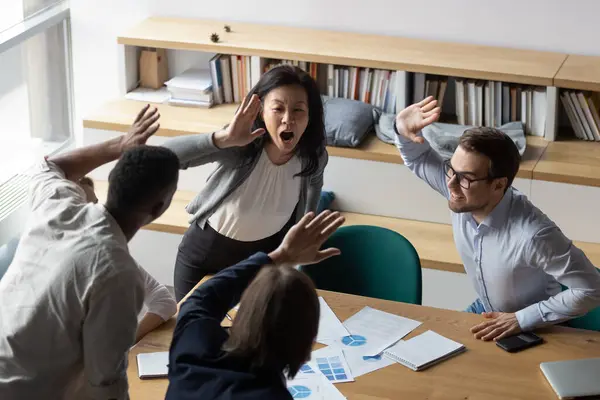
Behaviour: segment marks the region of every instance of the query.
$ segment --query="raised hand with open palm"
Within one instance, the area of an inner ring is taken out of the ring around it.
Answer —
[[[417,135],[423,128],[434,122],[439,118],[441,110],[433,96],[429,96],[420,102],[411,105],[401,111],[396,117],[396,126],[398,133],[416,143],[423,143],[424,141],[423,137]]]
[[[241,147],[248,144],[265,133],[265,129],[259,129],[252,131],[253,124],[261,108],[261,102],[258,96],[255,94],[249,97],[246,97],[236,112],[230,124],[222,130],[215,133],[214,138],[215,145],[220,148],[235,147]]]
[[[303,218],[288,231],[279,247],[269,254],[275,265],[296,264],[301,264],[305,265],[317,263],[333,256],[340,254],[340,250],[335,248],[320,249],[327,238],[338,228],[345,222],[345,218],[338,212],[334,212],[326,210],[316,216],[311,212],[307,213]]]

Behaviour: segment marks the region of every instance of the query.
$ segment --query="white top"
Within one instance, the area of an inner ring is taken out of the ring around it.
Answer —
[[[138,320],[141,320],[146,313],[152,313],[158,315],[163,321],[167,320],[177,312],[177,304],[174,297],[168,289],[168,288],[157,281],[146,271],[139,265],[138,266],[142,274],[142,278],[144,285],[144,303],[141,311],[138,316]]]
[[[293,156],[286,164],[276,165],[271,162],[265,150],[263,150],[256,165],[248,178],[227,197],[208,220],[209,225],[219,233],[230,238],[241,241],[254,241],[266,238],[280,231],[289,220],[295,208],[300,196],[301,177],[295,175],[301,171],[301,161],[297,156]]]
[[[0,282],[0,399],[43,399],[83,398],[107,398],[122,399],[127,397],[126,367],[128,350],[133,345],[137,328],[137,320],[144,298],[144,290],[139,267],[129,254],[126,238],[117,223],[103,206],[87,202],[83,189],[75,183],[66,179],[63,173],[52,163],[43,162],[40,169],[32,178],[30,198],[31,212],[13,262]]]

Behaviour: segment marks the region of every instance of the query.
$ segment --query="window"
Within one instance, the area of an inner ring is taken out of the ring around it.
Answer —
[[[24,196],[17,193],[24,193],[27,185],[19,174],[28,168],[40,157],[51,154],[72,143],[73,134],[72,111],[70,37],[69,7],[67,1],[31,0],[2,0],[2,10],[0,14],[0,108],[0,192],[0,219],[15,206],[24,200]]]

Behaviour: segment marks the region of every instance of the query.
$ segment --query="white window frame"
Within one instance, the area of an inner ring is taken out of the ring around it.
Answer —
[[[58,153],[75,146],[74,129],[72,59],[72,51],[70,9],[68,0],[62,0],[50,5],[1,32],[0,33],[0,54],[23,43],[28,39],[58,24],[63,23],[65,46],[66,83],[68,122],[71,137],[51,154]],[[14,236],[20,233],[23,226],[23,220],[27,213],[26,200],[29,180],[25,174],[17,174],[5,182],[0,184],[0,246]]]

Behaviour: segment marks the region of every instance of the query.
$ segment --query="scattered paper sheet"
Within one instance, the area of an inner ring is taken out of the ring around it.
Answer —
[[[343,338],[341,342],[343,346],[356,347],[364,347],[363,355],[370,356],[381,354],[384,350],[397,342],[421,324],[421,322],[392,314],[366,306],[343,323],[351,335]]]
[[[373,356],[364,355],[363,350],[364,349],[358,348],[345,347],[343,351],[346,361],[349,366],[354,378],[358,377],[382,368],[386,367],[395,363],[394,361],[386,357],[381,354]]]
[[[354,378],[341,349],[339,348],[330,346],[311,352],[311,359],[308,364],[313,368],[318,370],[332,383],[353,382]]]
[[[320,308],[320,314],[319,327],[316,341],[320,343],[328,345],[333,343],[337,340],[341,340],[344,336],[348,336],[349,332],[339,320],[323,298],[319,296]]]
[[[294,399],[325,400],[344,400],[346,399],[336,387],[317,370],[312,368],[309,364],[305,364],[301,369],[294,379],[288,380],[287,385],[288,390]]]

